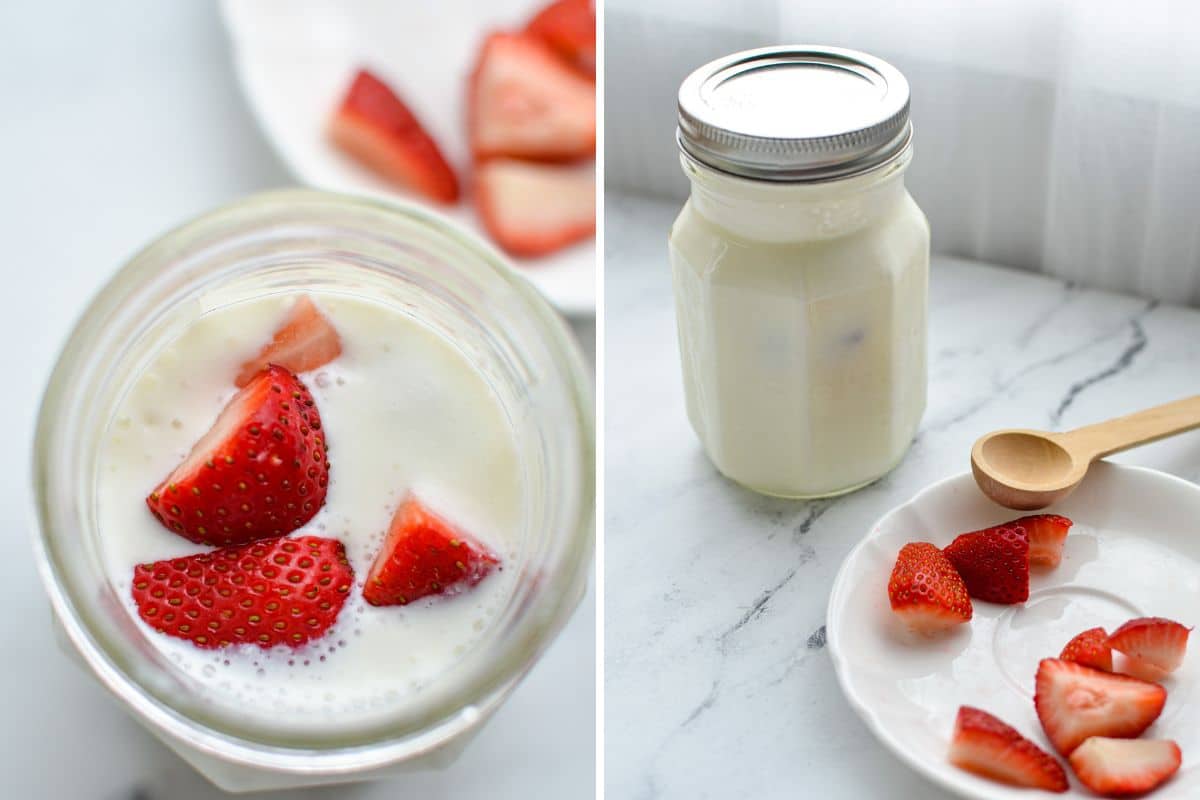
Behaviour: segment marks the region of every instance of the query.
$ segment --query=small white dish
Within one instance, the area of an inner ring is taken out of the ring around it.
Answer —
[[[1070,637],[1093,626],[1111,630],[1133,616],[1164,616],[1191,626],[1200,622],[1200,487],[1155,470],[1098,462],[1078,490],[1048,511],[1074,520],[1061,563],[1055,570],[1034,570],[1029,601],[1023,605],[1004,606],[974,601],[974,619],[944,637],[925,640],[908,635],[890,610],[886,587],[897,552],[908,541],[928,541],[943,547],[959,533],[994,525],[1022,515],[992,503],[978,490],[969,472],[941,481],[884,515],[846,558],[834,583],[827,616],[828,647],[844,694],[875,736],[904,762],[935,783],[963,797],[997,800],[1061,797],[1095,797],[1070,774],[1071,791],[1061,794],[1010,787],[969,774],[947,763],[946,756],[958,706],[971,704],[997,716],[1053,754],[1041,728],[1032,702],[1034,677],[1040,658],[1057,656]],[[1194,638],[1182,668],[1163,682],[1169,694],[1164,713],[1143,736],[1176,740],[1183,753],[1183,766],[1174,778],[1151,795],[1156,800],[1181,800],[1200,796],[1200,641]]]
[[[484,36],[495,29],[520,29],[543,3],[538,0],[439,0],[435,2],[396,2],[392,0],[221,0],[222,15],[231,39],[235,66],[243,91],[268,141],[300,182],[327,190],[422,202],[418,195],[404,193],[333,147],[326,136],[327,124],[358,68],[366,66],[390,84],[412,107],[459,175],[465,195],[456,206],[429,206],[489,238],[480,223],[470,197],[470,164],[465,109],[468,78]],[[509,259],[563,314],[592,315],[596,304],[595,247],[594,239],[539,259]]]

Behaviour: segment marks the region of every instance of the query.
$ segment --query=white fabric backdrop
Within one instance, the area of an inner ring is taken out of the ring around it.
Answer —
[[[1193,0],[921,0],[904,3],[870,0],[606,0],[606,182],[613,189],[684,198],[687,184],[679,171],[674,142],[675,91],[683,77],[702,62],[734,50],[782,42],[831,44],[866,50],[888,59],[905,73],[912,87],[916,153],[907,184],[931,220],[936,251],[1047,272],[1085,285],[1128,291],[1168,301],[1200,305],[1200,3]]]

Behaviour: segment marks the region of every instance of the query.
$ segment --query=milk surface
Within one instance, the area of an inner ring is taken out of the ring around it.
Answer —
[[[315,397],[327,439],[331,466],[326,504],[313,520],[291,535],[318,535],[341,540],[355,572],[355,585],[333,628],[322,638],[297,649],[244,646],[207,651],[150,629],[139,619],[129,591],[133,565],[206,551],[163,527],[146,508],[144,496],[185,457],[236,391],[232,382],[241,364],[256,355],[282,321],[296,295],[262,297],[211,311],[162,349],[124,397],[105,435],[97,481],[97,510],[105,566],[112,584],[151,644],[179,665],[212,700],[254,717],[277,720],[293,714],[311,724],[326,719],[348,726],[358,715],[374,717],[400,705],[434,681],[472,647],[505,604],[514,587],[521,515],[520,467],[512,432],[499,402],[482,377],[450,343],[417,322],[384,305],[343,295],[310,295],[339,331],[344,353],[332,363],[300,376]],[[493,572],[475,588],[452,598],[430,598],[405,606],[375,608],[362,600],[361,587],[397,505],[409,491],[480,540],[508,567]]]

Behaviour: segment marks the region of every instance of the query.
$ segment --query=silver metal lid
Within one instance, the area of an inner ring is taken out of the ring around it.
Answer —
[[[784,45],[741,52],[712,61],[693,72],[681,85],[678,97],[678,143],[685,153],[707,166],[744,177],[784,181],[824,180],[851,175],[877,167],[906,150],[911,138],[908,83],[900,72],[882,59],[854,50],[810,45]]]

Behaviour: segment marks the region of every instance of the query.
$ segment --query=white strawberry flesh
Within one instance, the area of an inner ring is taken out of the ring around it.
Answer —
[[[1158,787],[1175,774],[1181,763],[1181,750],[1175,742],[1167,740],[1142,740],[1093,737],[1083,742],[1069,757],[1070,764],[1082,783],[1098,794],[1111,797],[1121,797],[1142,794]]]

